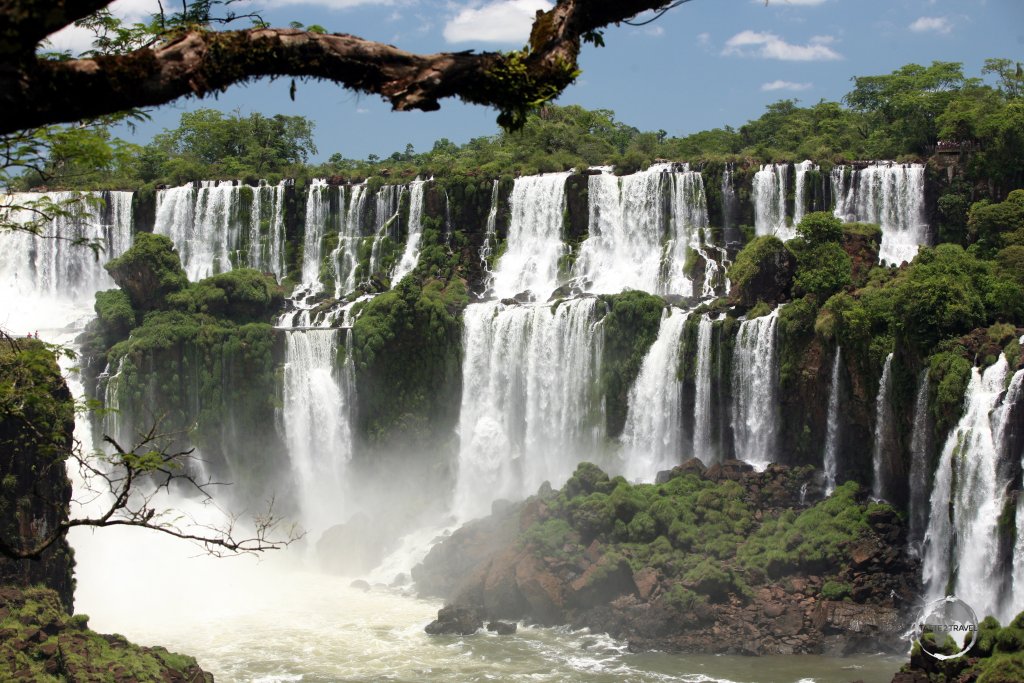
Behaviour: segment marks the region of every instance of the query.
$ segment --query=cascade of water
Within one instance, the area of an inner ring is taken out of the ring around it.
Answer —
[[[37,321],[39,327],[52,327],[53,320],[47,320],[38,304],[32,302],[44,297],[55,303],[79,304],[91,311],[95,292],[115,286],[102,264],[120,255],[130,246],[132,238],[132,192],[81,193],[71,192],[19,193],[0,196],[0,212],[11,222],[38,229],[38,236],[27,231],[13,230],[0,232],[0,290],[9,319],[0,319],[0,325]],[[104,251],[99,259],[88,247],[75,244],[76,240],[98,241]],[[33,205],[53,217],[41,224]],[[42,205],[48,202],[63,208],[53,212]]]
[[[363,233],[362,222],[367,199],[366,184],[352,186],[347,211],[341,216],[336,246],[330,257],[335,273],[335,298],[339,298],[356,288],[355,274],[358,263],[358,252]]]
[[[248,238],[248,251],[246,265],[264,272],[272,272],[279,281],[284,276],[285,198],[286,180],[273,186],[261,181],[258,187],[253,188],[253,199],[250,215],[250,222]]]
[[[732,164],[727,164],[723,172],[720,186],[721,196],[721,205],[723,226],[726,237],[726,242],[732,241],[737,230],[737,216],[739,209],[739,204],[733,184],[732,179],[733,171]]]
[[[157,191],[155,233],[168,236],[175,245],[189,279],[193,281],[237,267],[248,267],[272,273],[279,278],[283,275],[284,209],[285,181],[271,187],[262,181],[258,187],[251,187],[230,181],[202,181],[198,189],[193,184]],[[248,197],[248,205],[243,207],[243,197]],[[248,225],[242,218],[248,212]]]
[[[891,483],[887,474],[889,470],[888,464],[891,457],[894,437],[892,432],[893,426],[892,411],[889,399],[889,394],[891,390],[891,365],[894,353],[889,353],[885,360],[879,386],[879,390],[876,400],[876,413],[874,438],[872,455],[873,473],[872,494],[877,499],[890,499],[890,487]]]
[[[703,179],[700,173],[686,170],[672,174],[670,210],[671,214],[669,241],[666,246],[666,267],[659,293],[689,295],[693,293],[693,284],[686,270],[688,250],[691,249],[704,259],[705,271],[701,295],[705,298],[715,297],[715,285],[720,279],[719,264],[710,254],[706,244],[708,221],[707,202]]]
[[[1002,570],[993,559],[998,556],[998,527],[1008,483],[997,476],[998,438],[1005,427],[1002,423],[1009,411],[1003,409],[1008,366],[1005,356],[1000,356],[999,360],[983,372],[974,367],[966,393],[963,415],[945,442],[934,476],[928,527],[925,535],[923,577],[930,599],[940,598],[949,590],[974,608],[978,615],[993,615],[1003,621],[1012,616],[1009,605],[1000,600]]]
[[[764,164],[753,177],[752,197],[755,213],[755,231],[757,235],[774,235],[783,240],[788,240],[795,236],[795,231],[787,224],[786,203],[786,196],[788,188],[788,164]]]
[[[350,355],[346,353],[344,362],[338,363],[339,330],[308,330],[287,332],[283,386],[283,422],[286,442],[294,476],[301,490],[300,507],[305,529],[319,532],[343,520],[343,511],[338,504],[346,487],[346,472],[352,451],[350,417],[354,385]]]
[[[506,250],[501,258],[494,274],[495,295],[504,299],[529,290],[538,301],[545,301],[558,285],[558,262],[564,251],[562,239],[563,217],[565,206],[565,184],[569,172],[516,178],[510,198],[511,216]]]
[[[915,547],[923,538],[928,520],[928,498],[930,486],[929,455],[931,448],[931,438],[932,424],[928,409],[929,371],[926,367],[922,372],[915,401],[913,424],[910,446],[911,461],[909,474],[908,533],[908,542]]]
[[[493,287],[494,275],[489,261],[497,245],[497,224],[499,189],[499,180],[493,180],[490,207],[486,222],[484,239],[480,251],[481,266],[484,273],[483,284],[483,291],[488,292]]]
[[[809,160],[804,161],[795,165],[795,195],[793,223],[794,227],[798,225],[803,218],[807,211],[808,206],[807,189],[807,173],[813,171],[818,171],[819,167]]]
[[[322,287],[320,276],[323,237],[329,218],[329,187],[325,179],[313,179],[308,188],[307,192],[303,239],[302,282],[313,294],[319,292]]]
[[[386,237],[397,243],[399,238],[399,218],[401,199],[407,188],[402,185],[384,185],[378,189],[375,201],[375,226],[368,271],[364,276],[366,282],[373,274],[381,271],[381,248],[383,241]],[[410,222],[410,237],[412,227]],[[410,213],[410,221],[413,219]]]
[[[468,305],[464,314],[463,388],[459,428],[460,444],[454,511],[461,521],[486,513],[495,498],[521,498],[531,493],[546,479],[556,485],[565,480],[580,460],[593,458],[598,452],[602,424],[600,408],[592,395],[601,352],[600,324],[595,321],[596,298],[580,298],[556,305],[507,306],[496,302]]]
[[[831,176],[833,194],[836,198],[835,215],[846,222],[861,221],[880,224],[882,231],[882,241],[878,258],[882,263],[897,264],[914,259],[919,246],[930,244],[930,230],[925,218],[924,195],[925,174],[923,164],[895,164],[891,162],[880,162],[855,171],[842,166],[833,168]]]
[[[832,368],[827,416],[827,431],[823,465],[827,496],[834,491],[837,484],[838,458],[838,453],[840,445],[840,419],[839,415],[841,366],[841,348],[837,346]]]
[[[706,466],[718,461],[719,455],[715,448],[713,441],[711,374],[711,365],[712,351],[711,347],[713,324],[709,316],[705,314],[699,319],[694,394],[694,421],[693,452]]]
[[[778,425],[776,328],[779,312],[777,308],[768,315],[742,322],[737,334],[733,354],[732,388],[733,392],[732,423],[737,458],[745,460],[760,469],[773,462],[776,454]]]
[[[416,267],[419,257],[419,247],[422,234],[422,217],[425,181],[416,180],[410,184],[410,208],[408,234],[404,252],[392,276],[392,287],[396,284]],[[494,229],[490,225],[490,217],[488,229]]]
[[[627,416],[622,436],[623,475],[632,480],[650,480],[659,471],[667,469],[678,463],[681,455],[681,431],[682,383],[679,379],[680,343],[689,313],[670,307],[663,313],[657,337],[645,356],[635,383],[630,390]]]

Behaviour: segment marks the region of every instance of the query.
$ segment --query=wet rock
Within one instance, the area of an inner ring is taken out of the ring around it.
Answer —
[[[478,610],[470,607],[453,606],[445,606],[439,610],[437,619],[425,627],[425,632],[431,635],[472,635],[483,627],[483,620]]]
[[[517,623],[513,622],[496,621],[492,621],[487,624],[487,630],[490,632],[494,632],[500,635],[511,635],[517,633]]]
[[[370,591],[371,587],[369,583],[364,580],[359,579],[352,581],[349,585],[353,588],[366,592]]]

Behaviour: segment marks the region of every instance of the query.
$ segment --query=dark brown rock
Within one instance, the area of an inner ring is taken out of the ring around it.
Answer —
[[[483,627],[483,621],[478,610],[470,607],[446,606],[439,610],[437,619],[425,627],[425,632],[431,635],[472,635]]]

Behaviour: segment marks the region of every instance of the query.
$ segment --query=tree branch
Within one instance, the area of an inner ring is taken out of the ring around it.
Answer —
[[[357,91],[383,96],[395,110],[437,110],[442,99],[452,97],[498,108],[502,125],[515,127],[528,110],[559,95],[578,75],[577,57],[582,39],[602,27],[672,3],[661,0],[562,0],[549,12],[537,14],[527,50],[512,53],[462,52],[419,55],[392,46],[344,34],[322,34],[293,29],[260,28],[234,31],[188,30],[169,42],[125,54],[64,61],[34,58],[0,68],[0,133],[51,123],[72,121],[131,108],[159,105],[187,95],[203,96],[259,77],[288,76],[328,80]],[[31,6],[45,0],[5,0],[16,6]]]
[[[51,34],[111,4],[113,0],[0,0],[0,62],[16,57],[33,54],[39,42]]]

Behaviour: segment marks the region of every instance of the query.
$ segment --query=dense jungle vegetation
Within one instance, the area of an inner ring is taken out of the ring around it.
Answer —
[[[967,182],[985,180],[1004,193],[1024,183],[1019,151],[1024,145],[1024,71],[1011,59],[988,58],[979,76],[966,75],[960,62],[935,62],[928,66],[909,64],[887,75],[857,77],[842,102],[821,101],[806,107],[789,98],[769,105],[763,115],[736,129],[729,126],[673,138],[665,131],[643,131],[617,120],[612,110],[589,111],[577,106],[547,106],[529,115],[522,130],[473,139],[462,145],[441,138],[428,152],[417,152],[411,144],[385,158],[350,159],[338,152],[319,165],[308,160],[317,153],[313,140],[313,123],[299,116],[224,113],[208,108],[182,114],[178,128],[161,133],[145,146],[119,140],[105,127],[50,128],[42,132],[38,145],[48,151],[46,168],[20,169],[18,178],[3,178],[18,190],[31,187],[137,189],[158,184],[179,184],[198,179],[268,179],[340,176],[355,180],[379,175],[403,181],[419,175],[496,177],[613,164],[620,173],[632,172],[660,158],[692,161],[795,161],[807,158],[821,162],[862,159],[914,160],[931,154],[939,141],[965,143],[977,147],[963,180]],[[951,198],[943,209],[954,213],[966,209]]]

